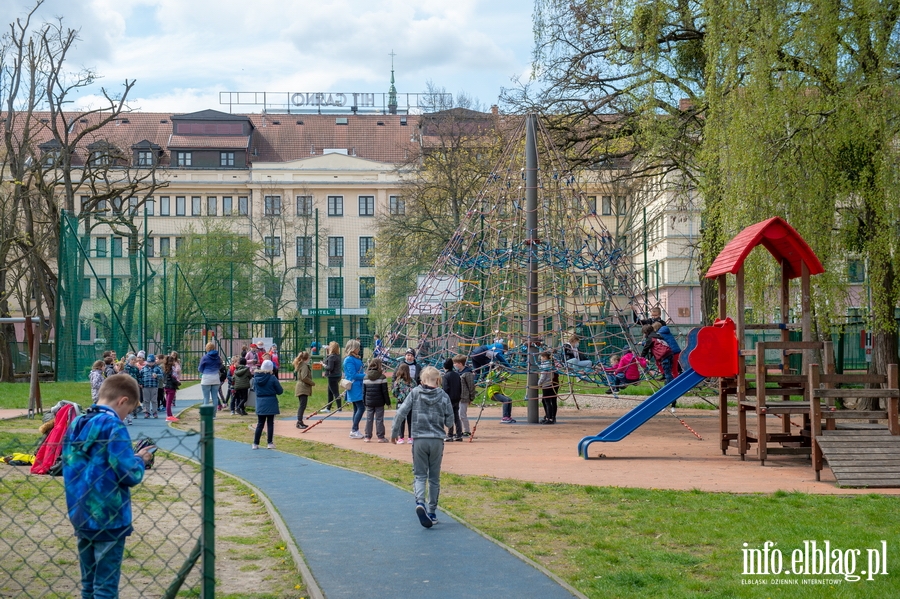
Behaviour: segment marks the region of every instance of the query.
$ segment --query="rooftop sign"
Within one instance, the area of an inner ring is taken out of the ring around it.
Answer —
[[[392,95],[388,93],[346,92],[220,92],[219,97],[220,105],[227,105],[230,111],[237,106],[261,107],[263,111],[273,113],[363,113],[386,114],[418,114],[445,110],[452,107],[452,94],[444,93],[403,94],[399,93],[393,95],[394,102],[391,101]]]

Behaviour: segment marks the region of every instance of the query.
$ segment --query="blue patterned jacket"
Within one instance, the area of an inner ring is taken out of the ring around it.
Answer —
[[[74,420],[65,434],[63,445],[63,473],[68,514],[77,536],[99,541],[113,540],[132,534],[132,517],[130,489],[142,481],[145,470],[143,459],[135,455],[127,428],[112,408],[95,404],[91,409]]]
[[[141,378],[140,383],[142,387],[160,387],[163,380],[163,373],[161,368],[157,365],[152,366],[146,365],[140,370],[140,376]],[[158,377],[154,379],[151,375],[155,373]]]

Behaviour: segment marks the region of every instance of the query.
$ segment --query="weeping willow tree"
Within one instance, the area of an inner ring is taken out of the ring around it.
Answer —
[[[883,374],[886,364],[897,361],[897,324],[893,312],[898,299],[897,269],[900,184],[898,177],[898,129],[900,113],[898,22],[900,3],[871,0],[814,0],[802,3],[773,0],[765,3],[719,2],[710,10],[706,41],[709,118],[706,125],[703,158],[709,191],[707,215],[723,234],[732,234],[749,224],[777,214],[792,223],[808,241],[828,271],[814,280],[813,304],[821,330],[835,323],[846,307],[847,258],[858,257],[866,263],[872,302],[868,325],[874,333],[873,370]],[[748,279],[757,281],[757,302],[762,306],[771,261],[753,260],[748,265]]]

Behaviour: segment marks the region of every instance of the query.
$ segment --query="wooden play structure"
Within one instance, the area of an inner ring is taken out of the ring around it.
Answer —
[[[755,456],[763,466],[769,455],[786,454],[811,455],[818,479],[823,459],[828,461],[840,484],[850,486],[877,486],[900,486],[900,429],[897,425],[897,387],[896,364],[888,375],[835,375],[831,341],[814,341],[812,335],[810,300],[810,277],[825,272],[821,263],[803,238],[783,219],[775,217],[746,228],[728,243],[711,265],[705,278],[716,279],[718,287],[718,319],[726,319],[728,289],[726,275],[735,274],[736,313],[734,319],[738,344],[738,376],[719,379],[720,448],[724,455],[730,447],[736,448],[743,461],[755,446]],[[780,294],[781,322],[764,324],[745,324],[744,261],[752,250],[762,244],[781,266]],[[868,413],[834,409],[835,398],[876,397],[889,399],[888,411]],[[789,323],[791,280],[800,278],[801,319],[799,323]],[[760,341],[750,348],[747,331],[776,330],[781,333],[779,341]],[[729,395],[737,398],[737,430],[731,428],[727,402]],[[885,383],[885,389],[838,389],[842,384]],[[890,426],[874,424],[850,426],[850,419],[889,420]],[[883,458],[877,473],[865,465],[872,451]],[[789,357],[798,354],[803,357],[800,371],[790,369]],[[791,340],[791,330],[801,332],[801,340]],[[755,422],[747,418],[755,414]]]

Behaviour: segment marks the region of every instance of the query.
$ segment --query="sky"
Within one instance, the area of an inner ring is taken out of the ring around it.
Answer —
[[[38,22],[62,17],[65,26],[80,30],[78,45],[69,62],[71,67],[89,67],[102,76],[97,86],[82,91],[75,99],[77,108],[99,105],[99,85],[119,93],[125,80],[137,80],[128,102],[133,109],[154,112],[190,112],[209,108],[228,111],[228,106],[220,104],[220,92],[346,92],[387,93],[393,52],[396,86],[399,93],[425,92],[428,80],[456,96],[461,91],[478,100],[483,109],[497,103],[501,88],[514,86],[514,78],[528,78],[533,43],[532,4],[529,0],[420,0],[414,3],[397,0],[132,0],[46,0],[37,12]],[[0,23],[7,32],[9,23],[26,15],[35,0],[5,0],[0,3]],[[259,106],[246,106],[233,112],[260,112]]]

